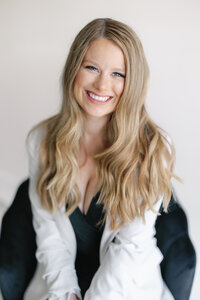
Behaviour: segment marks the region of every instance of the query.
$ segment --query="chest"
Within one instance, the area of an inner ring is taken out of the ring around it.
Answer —
[[[81,211],[85,214],[87,213],[89,207],[93,197],[95,196],[98,191],[98,183],[99,185],[98,176],[98,169],[97,164],[93,158],[88,156],[84,164],[79,169],[78,174],[76,180],[76,184],[78,185],[81,195],[81,202],[79,203],[79,207]]]

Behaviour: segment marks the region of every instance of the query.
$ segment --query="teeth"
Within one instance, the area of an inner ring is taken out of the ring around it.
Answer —
[[[103,102],[107,101],[110,97],[101,97],[97,96],[92,93],[89,93],[88,91],[89,96],[95,100],[102,101]]]

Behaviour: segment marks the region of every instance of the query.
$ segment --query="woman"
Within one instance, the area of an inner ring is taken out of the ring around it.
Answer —
[[[165,135],[148,116],[144,104],[149,74],[148,67],[140,40],[130,27],[120,22],[110,19],[96,19],[85,26],[79,33],[72,44],[63,73],[63,102],[59,113],[51,118],[42,122],[32,130],[28,138],[28,145],[30,180],[30,197],[32,205],[34,226],[37,237],[37,258],[39,266],[31,287],[36,286],[37,294],[34,299],[83,299],[87,300],[120,299],[173,299],[162,279],[159,266],[162,256],[156,245],[154,237],[154,223],[162,202],[166,211],[171,195],[171,177],[173,176],[174,150]],[[35,284],[39,280],[41,289]],[[26,299],[30,299],[30,295],[27,291]]]

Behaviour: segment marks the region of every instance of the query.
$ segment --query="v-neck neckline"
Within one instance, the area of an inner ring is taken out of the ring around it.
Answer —
[[[101,222],[103,220],[104,216],[104,211],[103,204],[97,204],[98,199],[100,194],[100,191],[98,191],[96,195],[92,198],[91,202],[86,214],[82,213],[82,212],[78,206],[77,207],[74,212],[70,215],[70,219],[72,222],[76,222],[74,224],[74,226],[79,226],[76,224],[79,224],[81,229],[82,227],[84,231],[85,230],[84,228],[89,226],[91,229],[97,231],[95,230],[101,231],[102,226],[103,225],[98,222]]]
[[[86,213],[82,212],[80,208],[79,207],[78,205],[77,208],[77,209],[82,216],[86,218],[88,217],[91,209],[94,205],[94,204],[96,205],[97,200],[100,194],[100,191],[98,191],[93,197]]]

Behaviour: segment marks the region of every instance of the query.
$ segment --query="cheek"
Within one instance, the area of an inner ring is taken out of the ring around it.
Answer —
[[[125,84],[124,80],[123,82],[119,82],[116,86],[115,88],[116,94],[120,97],[122,95],[124,88]]]
[[[84,83],[83,82],[83,78],[81,70],[79,70],[76,76],[75,82],[74,85],[74,94],[76,98],[77,98],[81,91],[81,89]]]
[[[81,88],[81,87],[85,87],[86,86],[90,83],[92,79],[90,75],[88,74],[87,73],[82,67],[78,72],[76,77],[75,84],[76,85]]]
[[[76,76],[75,82],[75,86],[77,87],[81,85],[82,79],[82,75],[80,70],[79,70]]]

